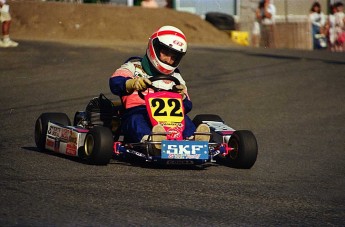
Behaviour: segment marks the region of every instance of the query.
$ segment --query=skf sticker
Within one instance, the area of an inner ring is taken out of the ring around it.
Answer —
[[[179,141],[167,140],[162,142],[162,159],[208,159],[208,143],[205,141]]]

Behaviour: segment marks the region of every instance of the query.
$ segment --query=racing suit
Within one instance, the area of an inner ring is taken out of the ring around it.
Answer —
[[[122,118],[122,131],[125,137],[126,142],[140,142],[144,135],[151,135],[152,126],[146,108],[145,101],[139,97],[137,90],[131,94],[127,93],[125,84],[127,80],[139,77],[149,78],[158,74],[157,72],[151,64],[146,56],[143,58],[135,58],[128,61],[115,71],[109,81],[109,85],[112,93],[120,97],[123,105],[125,108],[125,112]],[[194,124],[190,118],[186,114],[192,110],[192,103],[187,93],[187,87],[185,93],[187,97],[183,100],[183,104],[185,112],[185,128],[183,132],[183,138],[187,138],[193,135],[196,129]],[[175,84],[173,81],[165,81],[159,80],[152,83],[155,87],[167,90],[172,88]],[[184,81],[178,70],[177,70],[170,76],[176,77],[180,82],[182,84],[186,86]]]

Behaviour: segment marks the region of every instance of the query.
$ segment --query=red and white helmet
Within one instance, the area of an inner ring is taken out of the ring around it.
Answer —
[[[178,66],[182,58],[186,54],[187,48],[187,43],[186,38],[182,31],[175,27],[171,26],[163,26],[153,33],[149,40],[147,51],[147,56],[150,61],[155,68],[161,73],[167,75],[173,73]],[[162,48],[174,54],[174,63],[171,65],[163,62],[159,59],[159,55]]]

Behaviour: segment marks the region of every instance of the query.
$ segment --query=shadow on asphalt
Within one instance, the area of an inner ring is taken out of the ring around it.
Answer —
[[[211,166],[220,166],[217,164],[207,163],[203,165],[167,165],[147,162],[139,159],[134,159],[134,158],[126,160],[117,158],[118,157],[113,157],[108,164],[109,165],[115,165],[130,166],[139,168],[160,169],[166,169],[187,170],[204,170],[207,168]],[[37,147],[27,146],[29,147],[23,146],[22,149],[33,152],[36,152],[53,156],[72,161],[78,163],[82,164],[89,165],[86,161],[78,157],[70,156],[59,153],[56,153],[52,151],[40,151]]]
[[[75,157],[62,154],[53,152],[54,151],[41,151],[36,147],[24,147],[26,146],[22,147],[21,148],[28,151],[36,152],[49,155],[56,157],[62,158],[65,159],[79,163],[83,164],[87,164],[86,162],[78,157]]]

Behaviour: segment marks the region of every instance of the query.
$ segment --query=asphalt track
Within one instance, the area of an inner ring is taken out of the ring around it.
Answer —
[[[194,105],[191,117],[199,113],[212,113],[220,115],[228,124],[237,129],[248,129],[253,131],[258,140],[259,154],[256,164],[249,170],[242,170],[216,165],[201,169],[186,168],[182,169],[163,169],[146,167],[113,161],[108,166],[89,166],[76,159],[36,151],[34,140],[34,123],[40,113],[54,111],[65,112],[72,118],[75,111],[83,110],[89,99],[102,92],[113,98],[108,88],[108,77],[127,57],[144,54],[144,48],[120,47],[113,49],[71,46],[59,44],[22,41],[17,49],[0,49],[0,180],[0,226],[220,226],[289,226],[293,225],[322,226],[344,226],[345,222],[345,126],[345,55],[320,52],[234,48],[221,48],[191,47],[181,66],[181,70],[187,82]]]

